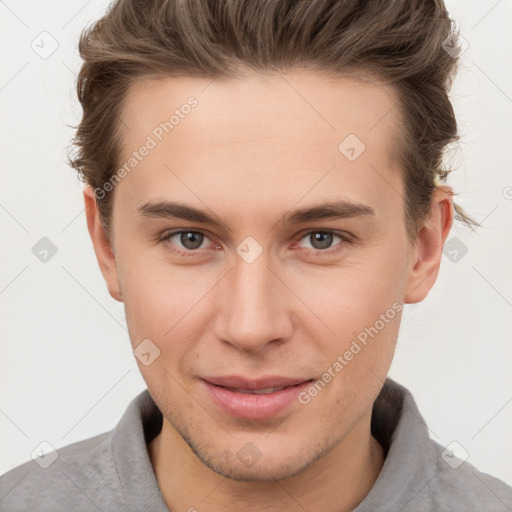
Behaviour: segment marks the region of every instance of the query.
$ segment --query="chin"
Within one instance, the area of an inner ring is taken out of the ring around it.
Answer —
[[[302,472],[312,462],[294,460],[290,462],[286,462],[282,460],[268,461],[259,460],[254,466],[246,467],[237,459],[236,454],[229,453],[228,457],[231,461],[220,460],[219,457],[214,456],[210,459],[206,457],[199,457],[203,464],[216,473],[226,478],[237,481],[256,482],[279,480],[289,478]]]
[[[296,448],[290,443],[274,443],[253,441],[242,442],[237,438],[236,445],[241,444],[241,448],[237,450],[233,447],[235,443],[233,439],[229,440],[227,446],[215,446],[210,443],[203,445],[192,442],[189,437],[181,435],[185,441],[202,463],[211,470],[219,475],[232,480],[250,482],[279,480],[292,477],[300,473],[328,452],[330,447],[328,443],[323,446],[315,446],[305,447],[298,442]],[[255,443],[262,447],[260,451]]]

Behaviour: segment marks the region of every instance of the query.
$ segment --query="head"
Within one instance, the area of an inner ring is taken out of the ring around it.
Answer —
[[[151,364],[138,363],[148,388],[168,423],[210,469],[234,479],[257,480],[292,476],[310,465],[369,422],[373,404],[391,364],[398,334],[403,304],[423,301],[436,281],[443,246],[454,217],[475,224],[453,201],[453,191],[442,183],[450,171],[443,167],[443,150],[457,139],[457,125],[448,94],[457,61],[441,47],[451,34],[451,23],[442,1],[286,1],[121,0],[114,3],[108,13],[81,36],[79,47],[84,62],[78,78],[78,93],[84,114],[73,143],[77,151],[69,161],[86,183],[84,191],[88,224],[98,261],[112,298],[124,302],[132,348],[150,339]],[[204,380],[233,374],[252,379],[276,375],[311,382],[285,411],[265,419],[234,416],[221,409],[213,399]],[[245,465],[239,452],[257,449],[258,463]]]

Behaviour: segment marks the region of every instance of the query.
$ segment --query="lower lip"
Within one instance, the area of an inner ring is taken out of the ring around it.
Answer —
[[[203,380],[210,395],[215,403],[226,412],[236,417],[247,419],[267,419],[278,415],[291,405],[297,398],[300,393],[311,384],[311,380],[270,393],[264,394],[253,394],[241,393],[230,389],[215,385]]]

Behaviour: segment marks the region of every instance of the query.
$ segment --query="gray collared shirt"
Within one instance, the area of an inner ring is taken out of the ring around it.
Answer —
[[[162,416],[147,389],[133,399],[120,421],[112,431],[57,449],[57,459],[45,470],[34,459],[17,467],[0,476],[0,512],[24,511],[57,512],[114,511],[169,512],[160,492],[147,449],[147,443],[159,433],[162,423]],[[493,512],[512,512],[512,488],[500,480],[480,472],[467,462],[462,462],[441,446],[429,438],[428,430],[411,394],[407,389],[388,378],[374,405],[372,419],[372,432],[386,450],[385,463],[377,480],[367,496],[352,512],[424,512],[428,511]],[[190,505],[201,511],[200,500],[208,493],[209,489],[198,489],[197,503]]]

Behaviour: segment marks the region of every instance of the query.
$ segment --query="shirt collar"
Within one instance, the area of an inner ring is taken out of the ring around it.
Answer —
[[[114,429],[111,444],[112,453],[123,492],[131,509],[138,511],[143,510],[150,512],[169,512],[161,494],[149,455],[147,444],[161,431],[163,416],[150,394],[148,389],[146,389],[133,399],[119,422]]]
[[[388,377],[373,406],[372,423],[372,433],[384,448],[387,453],[381,472],[369,493],[353,512],[388,512],[392,510],[405,510],[408,503],[415,502],[416,510],[421,510],[417,501],[420,494],[436,474],[434,468],[428,463],[432,455],[432,444],[428,432],[428,428],[411,394],[407,389]]]

